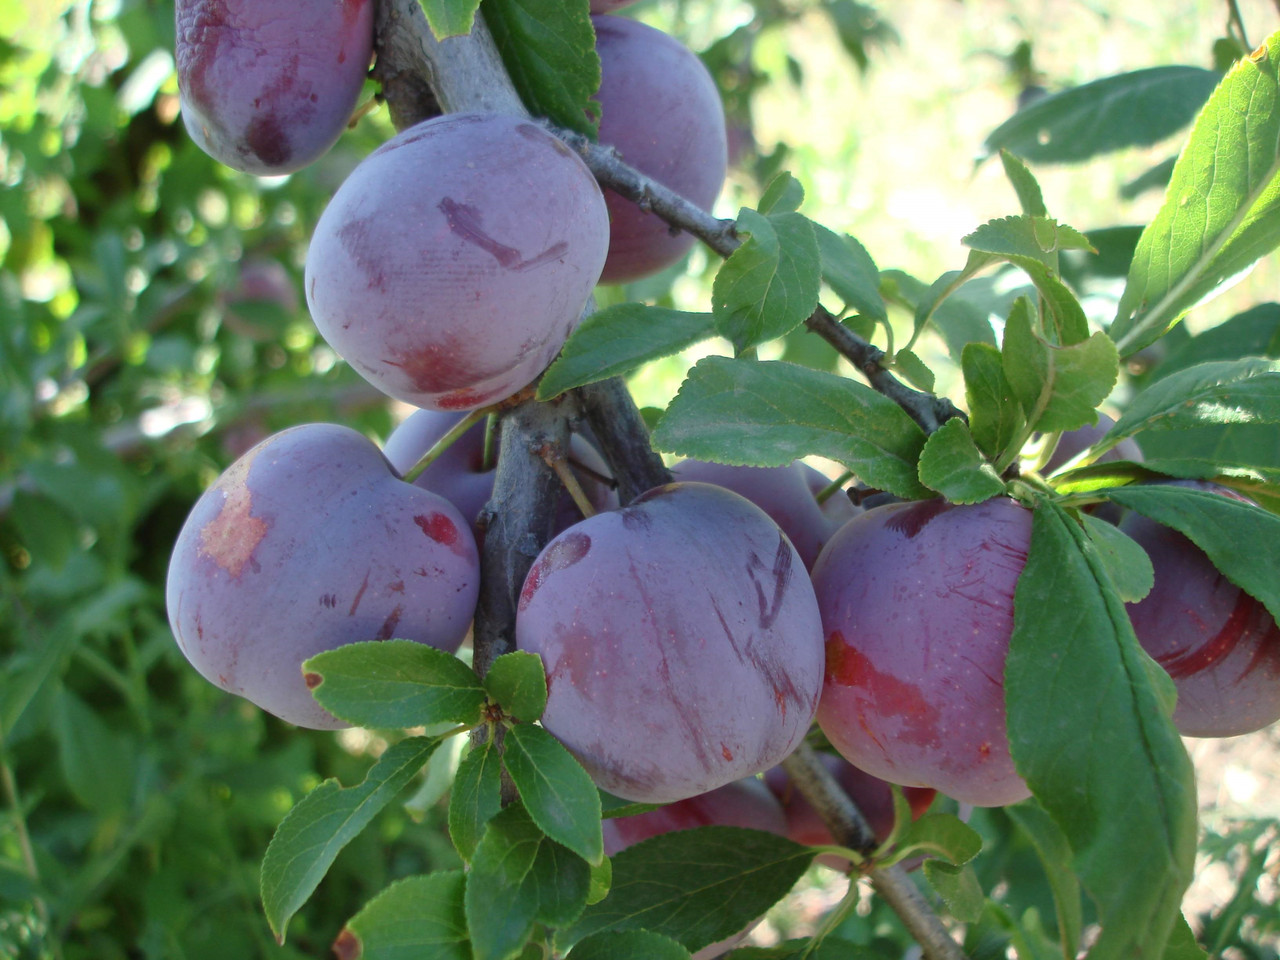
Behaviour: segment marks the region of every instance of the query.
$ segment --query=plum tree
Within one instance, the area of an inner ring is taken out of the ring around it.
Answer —
[[[1003,671],[1012,629],[1014,588],[1026,561],[1031,529],[1031,511],[1006,498],[996,498],[967,507],[936,500],[884,505],[860,514],[839,530],[821,554],[812,572],[826,636],[826,675],[817,721],[835,748],[852,763],[875,776],[905,785],[934,788],[956,799],[981,806],[1010,804],[1030,793],[1014,769],[1005,729]]]
[[[374,4],[368,0],[315,0],[306,4],[255,3],[250,0],[177,0],[175,51],[182,116],[192,138],[208,155],[235,169],[263,176],[293,172],[322,156],[344,131],[359,97],[372,56]]]
[[[821,753],[820,759],[861,812],[877,841],[882,842],[888,837],[894,825],[894,808],[891,784],[860,769],[843,758],[832,753]],[[797,842],[809,845],[831,845],[837,842],[817,811],[797,789],[784,769],[779,766],[765,771],[764,782],[781,802],[786,817],[786,835]],[[910,805],[913,817],[921,817],[937,795],[933,788],[905,787],[903,792]],[[843,861],[827,860],[829,864],[846,866]]]
[[[700,794],[775,764],[797,747],[813,718],[822,681],[822,634],[814,592],[795,549],[765,512],[731,491],[701,483],[675,483],[653,489],[622,509],[590,517],[551,540],[530,569],[520,596],[516,625],[517,646],[543,657],[549,691],[542,725],[570,749],[600,786],[625,798],[646,802],[669,802]]]
[[[277,260],[266,257],[254,257],[242,261],[235,286],[222,297],[224,321],[238,334],[257,340],[264,340],[278,336],[278,329],[255,318],[249,308],[253,305],[268,305],[289,318],[297,314],[300,304],[298,290],[284,265]]]
[[[533,123],[510,116],[472,113],[441,116],[407,129],[375,150],[345,180],[318,221],[305,264],[305,294],[316,325],[329,344],[365,378],[390,396],[431,409],[470,410],[501,400],[523,387],[549,363],[575,326],[600,274],[609,238],[605,202],[588,168],[560,141]]]
[[[783,467],[763,467],[733,466],[704,461],[684,460],[672,469],[677,480],[711,483],[730,489],[750,500],[766,512],[787,535],[799,553],[807,570],[812,567],[823,546],[838,527],[854,515],[857,510],[847,497],[836,497],[829,508],[816,501],[813,488],[824,489],[829,483],[818,471],[798,461]]]
[[[1182,734],[1204,737],[1227,737],[1254,731],[1280,720],[1280,628],[1262,603],[1222,575],[1201,549],[1180,532],[1131,511],[1120,521],[1120,528],[1140,544],[1151,558],[1156,578],[1148,596],[1128,607],[1133,630],[1144,648],[1171,676],[1178,694],[1173,721]],[[1247,499],[1222,485],[1196,481],[1175,481],[1179,484],[1242,500]]]
[[[485,426],[482,421],[470,428],[414,479],[415,485],[439,494],[454,504],[475,528],[481,511],[492,496],[494,483],[494,464],[485,464]],[[419,409],[406,418],[388,437],[382,451],[394,468],[403,475],[462,418],[462,414]],[[576,465],[575,475],[596,511],[612,509],[618,506],[617,495],[608,479],[608,467],[599,454],[585,439],[576,434],[571,439],[569,453],[571,470]],[[559,532],[582,519],[582,513],[565,490],[560,496],[554,530]],[[495,463],[498,452],[495,448],[493,455]]]
[[[344,726],[313,700],[299,665],[315,653],[356,641],[394,638],[411,639],[453,652],[462,643],[474,611],[479,583],[478,554],[468,525],[454,506],[437,495],[401,482],[372,441],[348,427],[308,423],[273,435],[240,457],[198,500],[176,541],[169,567],[165,598],[174,635],[186,658],[211,682],[298,726],[329,728]]]
[[[602,110],[599,141],[616,149],[626,163],[704,208],[710,206],[720,192],[728,168],[724,113],[716,85],[698,58],[672,37],[636,21],[613,16],[593,16],[602,78],[597,98]],[[604,191],[611,221],[608,254],[601,279],[605,283],[623,283],[649,275],[676,263],[692,246],[693,236],[673,231],[667,223],[610,190]]]

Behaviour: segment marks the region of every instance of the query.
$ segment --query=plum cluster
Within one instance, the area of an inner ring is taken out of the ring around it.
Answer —
[[[541,724],[573,753],[599,786],[626,799],[673,806],[611,827],[612,849],[694,822],[749,822],[818,844],[830,841],[776,774],[756,778],[795,751],[815,722],[841,757],[832,769],[884,835],[892,823],[891,783],[905,785],[918,814],[938,791],[972,805],[1006,805],[1029,795],[1009,753],[1003,683],[1016,587],[1031,543],[1031,511],[1005,496],[966,506],[934,500],[859,507],[806,464],[760,469],[687,461],[674,468],[675,479],[622,506],[597,449],[575,436],[569,456],[592,516],[565,495],[552,538],[534,560],[518,599],[515,644],[542,657],[549,692]],[[305,300],[322,335],[353,368],[387,395],[417,407],[381,448],[347,427],[311,423],[268,437],[239,458],[197,502],[175,545],[166,590],[171,625],[183,653],[208,680],[299,726],[339,727],[311,696],[299,665],[314,654],[351,642],[402,637],[453,652],[466,640],[480,588],[478,516],[493,494],[493,470],[479,422],[409,484],[404,476],[467,412],[494,407],[535,380],[574,330],[598,282],[627,282],[676,264],[693,241],[621,197],[602,191],[583,161],[542,125],[521,117],[462,112],[408,127],[370,154],[341,185],[316,225],[305,268]],[[217,159],[251,174],[286,174],[322,156],[344,129],[362,87],[373,47],[369,0],[318,0],[283,13],[241,0],[178,0],[176,49],[184,117],[194,139]],[[1189,735],[1233,735],[1280,719],[1280,630],[1260,603],[1225,580],[1186,538],[1135,515],[1120,522],[1156,565],[1155,590],[1131,610],[1135,633],[1180,692],[1175,722]],[[714,85],[696,56],[654,29],[606,14],[622,0],[596,0],[592,10],[602,68],[600,136],[634,166],[706,208],[725,178],[724,117]]]

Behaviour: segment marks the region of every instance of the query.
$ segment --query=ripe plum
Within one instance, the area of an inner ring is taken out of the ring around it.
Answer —
[[[826,637],[826,677],[817,721],[833,745],[848,761],[876,776],[905,785],[935,788],[957,799],[980,806],[1004,805],[1025,798],[1030,792],[1014,769],[1005,729],[1003,670],[1012,631],[1014,587],[1026,561],[1031,529],[1031,512],[1004,497],[961,507],[938,500],[883,505],[855,517],[833,536],[812,570]]]
[[[475,521],[493,494],[494,469],[484,467],[484,423],[480,422],[468,430],[414,480],[415,485],[439,494],[455,505],[472,524],[479,541],[480,534]],[[414,466],[424,453],[461,419],[462,414],[419,409],[408,417],[388,437],[383,452],[394,468],[402,475]],[[574,472],[596,511],[616,509],[618,498],[611,484],[602,479],[609,476],[607,463],[586,440],[575,434],[571,439],[569,450],[571,468],[575,462],[587,469]],[[582,515],[566,490],[560,498],[554,529],[557,533],[582,519]]]
[[[560,141],[530,121],[514,117],[474,113],[443,115],[408,128],[370,154],[343,183],[317,224],[307,257],[305,291],[315,323],[329,344],[359,373],[385,393],[415,405],[434,409],[471,410],[501,400],[528,384],[550,362],[576,324],[600,274],[608,242],[608,220],[603,196],[585,164]]]
[[[457,510],[440,496],[401,482],[374,444],[355,430],[330,424],[306,424],[275,434],[238,459],[198,500],[177,539],[168,572],[166,598],[172,630],[186,658],[211,682],[292,723],[319,729],[345,726],[315,703],[299,667],[311,655],[351,642],[393,638],[410,639],[454,652],[464,638],[475,609],[479,578],[478,554],[469,527]]]
[[[687,798],[637,815],[605,819],[603,823],[605,854],[611,856],[635,843],[658,835],[704,826],[731,826],[768,831],[782,836],[787,835],[787,822],[781,800],[758,778],[750,777],[733,781],[706,793]]]
[[[637,21],[611,16],[593,16],[603,80],[596,98],[602,107],[599,142],[615,148],[626,163],[706,210],[720,193],[728,167],[724,112],[714,81],[698,57],[670,36]],[[608,255],[601,282],[623,283],[656,273],[678,261],[694,243],[691,234],[674,233],[667,223],[611,191],[605,191],[611,222]]]
[[[298,170],[322,156],[342,134],[357,103],[372,56],[374,4],[368,0],[312,0],[306,3],[254,2],[250,0],[177,0],[175,50],[182,116],[192,139],[211,157],[235,169],[258,175],[278,175]]]
[[[599,786],[630,800],[665,803],[701,794],[777,763],[797,746],[812,722],[822,682],[822,628],[813,591],[796,550],[762,510],[729,490],[702,483],[674,483],[652,489],[622,509],[588,518],[553,539],[535,561],[524,583],[517,612],[516,645],[543,656],[549,691],[542,724],[575,754]]]
[[[828,484],[821,474],[799,461],[780,467],[735,466],[695,460],[685,460],[674,467],[672,472],[676,480],[712,483],[734,491],[750,500],[762,509],[782,528],[798,551],[807,569],[812,567],[823,546],[841,523],[835,522],[817,501],[812,488],[811,475],[820,479],[819,491]],[[842,502],[848,506],[842,513],[844,520],[850,519],[857,508],[845,496]]]
[[[1144,599],[1127,607],[1138,642],[1172,677],[1178,696],[1173,722],[1182,734],[1203,737],[1227,737],[1254,731],[1280,720],[1280,628],[1262,603],[1229,581],[1194,543],[1178,531],[1130,511],[1120,522],[1120,527],[1149,553],[1155,572],[1154,587]],[[1176,481],[1177,485],[1207,490],[1241,500],[1247,499],[1226,487],[1206,482]]]

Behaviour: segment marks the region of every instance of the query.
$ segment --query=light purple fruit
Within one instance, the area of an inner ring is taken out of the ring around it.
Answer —
[[[611,16],[593,16],[603,80],[596,98],[602,107],[599,141],[618,150],[623,161],[702,208],[708,210],[720,192],[728,168],[724,110],[714,82],[698,57],[670,36],[637,21]],[[673,233],[668,223],[609,190],[605,194],[611,220],[609,251],[601,282],[622,283],[651,275],[679,261],[694,243],[691,234]]]
[[[168,572],[166,599],[172,630],[186,658],[211,682],[296,725],[321,729],[345,726],[315,703],[299,665],[314,654],[351,642],[397,638],[414,640],[453,652],[465,637],[475,609],[479,580],[478,555],[470,529],[456,509],[441,497],[400,481],[374,444],[355,430],[331,424],[306,424],[275,434],[238,459],[198,500],[176,541]]]
[[[1149,553],[1155,572],[1154,587],[1144,599],[1127,607],[1135,633],[1145,650],[1171,675],[1178,695],[1173,721],[1182,734],[1203,737],[1227,737],[1255,731],[1280,720],[1280,628],[1262,603],[1221,575],[1205,553],[1181,533],[1131,511],[1121,520],[1120,527]],[[1176,481],[1175,485],[1210,491],[1250,503],[1247,499],[1229,488],[1207,482]]]
[[[575,754],[599,786],[620,796],[642,802],[670,802],[703,793],[776,764],[800,743],[813,718],[822,681],[822,631],[813,591],[798,554],[774,522],[751,502],[723,488],[697,483],[676,483],[654,488],[621,510],[596,515],[559,534],[540,554],[525,580],[518,607],[516,631],[517,647],[542,655],[550,688],[542,724]]]
[[[982,806],[1005,805],[1025,798],[1030,792],[1014,769],[1006,734],[1003,672],[1013,626],[1013,597],[1030,543],[1031,513],[1007,498],[995,498],[976,505],[958,506],[937,500],[884,505],[858,515],[834,535],[811,572],[826,635],[826,676],[817,721],[834,747],[852,764],[879,778],[909,786],[931,787],[964,802]]]
[[[305,291],[316,326],[335,351],[382,392],[417,406],[458,411],[478,408],[508,397],[533,380],[554,357],[577,322],[599,276],[608,243],[607,211],[599,187],[583,162],[560,141],[527,119],[472,113],[441,116],[406,129],[370,154],[343,183],[317,224],[306,260]]]
[[[475,522],[492,495],[495,473],[493,465],[484,469],[484,422],[479,422],[461,436],[414,480],[415,485],[439,494],[454,504],[471,524],[479,542],[480,532]],[[408,417],[388,437],[383,453],[402,476],[442,437],[457,424],[463,414],[419,409]],[[570,466],[597,512],[618,507],[618,498],[612,485],[605,480],[609,475],[607,464],[587,441],[575,434],[571,439],[569,450]],[[582,514],[566,490],[560,498],[554,529],[557,533],[582,519]]]
[[[359,97],[372,56],[374,4],[366,0],[311,0],[301,3],[281,3],[269,0],[177,0],[175,49],[182,116],[192,139],[211,157],[235,169],[258,175],[278,175],[298,170],[322,156],[345,130]]]
[[[780,801],[761,779],[750,777],[733,781],[713,790],[636,815],[606,819],[602,823],[606,856],[612,856],[635,843],[663,834],[705,826],[733,826],[770,832],[782,836],[787,835],[787,823]]]
[[[686,460],[674,466],[672,473],[676,480],[712,483],[734,491],[759,506],[782,528],[798,551],[807,569],[812,567],[823,546],[839,526],[816,500],[811,484],[811,476],[816,475],[822,482],[819,491],[828,484],[821,474],[799,461],[780,467],[735,466],[695,460]],[[851,518],[856,509],[846,496],[843,501],[849,505],[844,520]]]

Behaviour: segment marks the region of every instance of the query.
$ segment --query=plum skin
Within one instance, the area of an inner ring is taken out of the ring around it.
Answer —
[[[1013,625],[1013,596],[1030,544],[1031,512],[1005,497],[961,507],[938,500],[883,505],[853,518],[829,542],[811,572],[826,635],[826,675],[817,721],[834,747],[851,763],[874,776],[908,786],[929,787],[977,806],[1000,806],[1026,798],[1030,791],[1015,771],[1006,734],[1003,676]]]
[[[756,505],[725,489],[701,483],[673,483],[651,490],[621,510],[599,514],[571,527],[547,544],[525,578],[516,617],[516,646],[542,656],[548,680],[548,701],[541,723],[579,759],[598,785],[624,798],[645,802],[673,802],[708,791],[777,763],[799,744],[812,722],[822,681],[822,634],[816,601],[798,554],[775,524]]]
[[[698,57],[673,38],[638,21],[607,15],[593,15],[602,79],[596,98],[602,110],[598,142],[616,149],[625,163],[704,209],[709,209],[719,194],[727,172],[727,141],[723,108],[715,83]],[[609,251],[600,282],[623,283],[649,276],[679,261],[695,242],[691,235],[673,231],[666,222],[612,191],[604,191],[611,221]]]
[[[781,467],[736,466],[689,459],[681,462],[671,469],[676,481],[693,481],[717,484],[740,494],[763,509],[779,526],[797,549],[807,569],[811,568],[823,546],[837,528],[857,513],[848,497],[837,494],[831,503],[820,505],[814,497],[830,483],[822,474],[800,461]]]
[[[1253,732],[1280,720],[1280,629],[1264,605],[1223,576],[1203,551],[1180,532],[1131,511],[1122,518],[1119,527],[1148,552],[1155,572],[1154,588],[1143,600],[1128,605],[1130,620],[1140,644],[1171,676],[1178,696],[1172,722],[1184,736],[1224,737]],[[1231,489],[1207,482],[1175,481],[1175,485],[1192,487],[1251,502]]]
[[[295,725],[325,730],[347,726],[322,709],[310,694],[301,670],[302,662],[315,654],[351,642],[394,638],[415,640],[452,652],[463,642],[474,612],[479,586],[479,558],[468,524],[444,498],[401,482],[373,443],[353,429],[330,424],[304,424],[271,436],[240,457],[196,502],[175,544],[165,585],[171,630],[186,658],[212,683]]]
[[[559,140],[526,119],[492,114],[463,113],[440,116],[406,129],[366,157],[340,187],[317,223],[305,263],[305,294],[316,326],[333,349],[369,382],[388,395],[419,407],[457,411],[477,409],[508,397],[533,380],[555,356],[574,327],[598,279],[608,245],[608,220],[603,195],[583,161]]]
[[[183,120],[193,140],[211,157],[239,171],[260,175],[279,175],[299,170],[327,152],[346,127],[360,95],[372,55],[374,4],[368,0],[319,0],[287,5],[246,0],[177,0],[175,54]]]

